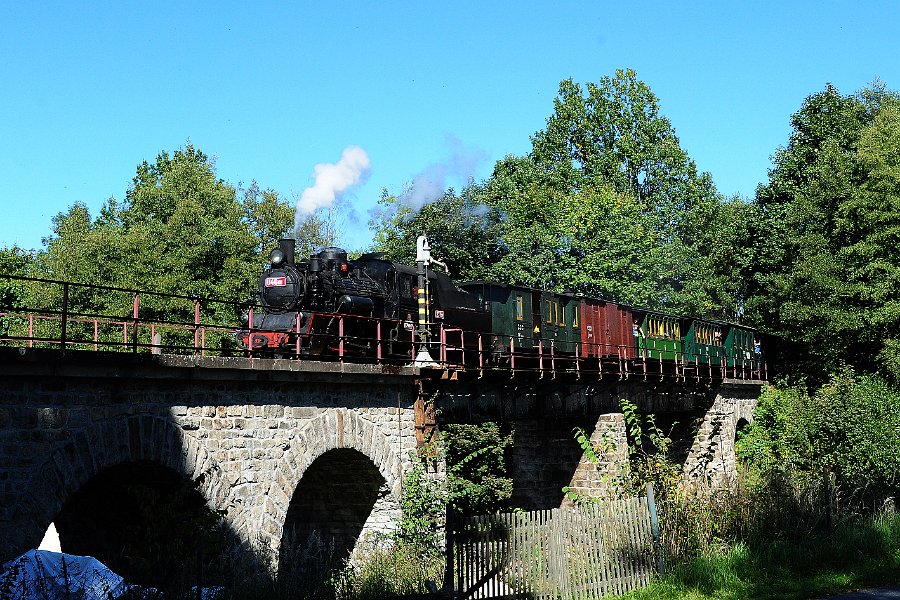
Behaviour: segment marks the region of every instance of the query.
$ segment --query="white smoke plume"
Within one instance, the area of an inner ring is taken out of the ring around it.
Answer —
[[[415,210],[421,209],[424,205],[438,200],[448,187],[448,180],[456,180],[463,185],[473,178],[477,169],[487,159],[487,153],[481,149],[464,147],[460,140],[452,136],[447,136],[448,155],[443,161],[429,166],[424,170],[414,176],[410,189],[402,197],[402,201]]]
[[[299,225],[305,216],[312,214],[319,208],[332,206],[335,200],[350,188],[364,182],[369,175],[371,166],[370,160],[364,149],[358,146],[353,145],[345,148],[339,161],[333,164],[329,163],[316,164],[314,168],[315,183],[303,191],[296,204],[295,225]]]

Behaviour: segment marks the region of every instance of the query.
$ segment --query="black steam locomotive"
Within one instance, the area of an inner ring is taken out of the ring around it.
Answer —
[[[269,265],[259,280],[258,301],[264,311],[251,311],[244,315],[243,330],[239,335],[250,353],[257,356],[289,357],[364,356],[383,358],[412,356],[421,336],[423,320],[419,318],[421,281],[427,289],[426,302],[432,328],[448,323],[471,331],[488,331],[488,317],[477,297],[457,287],[446,274],[428,269],[423,281],[416,269],[384,260],[382,253],[369,253],[349,261],[345,250],[330,246],[302,261],[295,261],[295,240],[283,239],[269,255]]]

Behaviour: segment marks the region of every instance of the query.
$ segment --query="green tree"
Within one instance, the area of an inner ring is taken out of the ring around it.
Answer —
[[[403,205],[402,199],[386,195],[381,202],[391,210],[378,226],[375,246],[396,260],[411,260],[416,235],[427,232],[437,253],[449,261],[453,275],[466,279],[487,278],[535,287],[605,296],[615,300],[690,313],[735,319],[742,317],[745,287],[734,281],[749,258],[744,251],[750,232],[746,219],[757,216],[744,202],[724,202],[716,192],[708,173],[701,174],[681,146],[669,121],[660,115],[657,97],[630,69],[583,88],[570,79],[562,82],[546,127],[532,137],[532,153],[523,157],[508,156],[497,163],[488,182],[468,186],[458,195],[450,191],[435,202],[417,211]]]
[[[900,483],[900,438],[896,434],[900,427],[900,394],[877,376],[854,376],[849,370],[833,376],[828,383],[814,393],[795,387],[766,390],[759,399],[753,424],[736,445],[736,453],[749,468],[757,481],[768,482],[782,480],[819,481],[824,473],[832,473],[843,498],[851,502],[873,503],[897,495]]]
[[[509,456],[512,446],[512,433],[502,430],[497,423],[488,422],[480,424],[448,424],[442,432],[447,465],[447,477],[446,481],[448,500],[460,514],[487,514],[508,508],[512,495],[512,480],[508,473]]]
[[[711,288],[702,258],[708,255],[714,244],[712,237],[717,208],[721,202],[708,173],[698,173],[694,163],[683,149],[669,120],[660,114],[658,99],[646,84],[638,79],[633,70],[617,70],[614,77],[603,77],[598,84],[587,83],[586,89],[569,79],[562,82],[546,127],[533,136],[532,161],[544,172],[544,184],[572,193],[591,187],[601,189],[609,187],[617,194],[634,199],[642,217],[634,229],[645,238],[641,254],[644,260],[636,261],[632,281],[652,282],[655,290],[642,302],[688,312],[722,313],[721,302],[712,303],[713,295],[700,293]],[[608,233],[601,233],[599,237],[612,237],[611,227],[607,226]],[[626,239],[634,233],[623,230]],[[621,279],[620,284],[629,284],[628,279]],[[736,241],[724,240],[730,247]]]
[[[440,198],[415,210],[404,203],[404,197],[393,195],[384,190],[375,217],[370,224],[376,228],[373,249],[384,252],[388,258],[406,264],[414,264],[416,251],[416,240],[419,235],[427,235],[435,255],[447,264],[451,275],[456,280],[477,279],[485,277],[491,265],[497,261],[499,256],[499,233],[496,228],[499,218],[498,210],[484,204],[480,187],[470,184],[458,195],[451,188]]]
[[[34,254],[14,245],[13,246],[0,248],[0,313],[8,313],[19,314],[22,308],[27,308],[28,288],[26,282],[5,277],[10,276],[21,277],[30,275],[34,264]],[[15,327],[23,322],[19,317],[0,314],[0,336],[21,334]]]
[[[792,119],[793,131],[788,145],[776,153],[768,185],[758,188],[756,202],[763,214],[766,243],[759,256],[750,306],[761,323],[775,333],[803,342],[825,369],[837,369],[848,363],[867,371],[876,369],[879,354],[890,365],[896,364],[893,340],[900,339],[900,251],[896,242],[900,233],[900,180],[897,155],[900,142],[897,95],[877,85],[846,97],[831,86],[807,99]]]
[[[84,283],[99,283],[120,287],[228,300],[245,299],[256,286],[256,279],[267,257],[260,249],[269,248],[291,228],[294,211],[271,191],[261,191],[254,182],[239,201],[235,188],[216,177],[214,163],[202,152],[189,145],[170,154],[162,151],[153,163],[141,162],[122,203],[112,198],[105,203],[96,219],[92,219],[86,206],[78,204],[54,219],[53,234],[45,240],[45,249],[38,257],[39,271],[51,278]],[[132,301],[123,295],[113,296],[82,291],[84,298],[74,298],[78,305],[119,313],[126,311]],[[185,302],[157,299],[154,304],[142,305],[143,315],[185,319],[192,310]],[[207,309],[221,323],[233,320],[236,308],[218,304]]]

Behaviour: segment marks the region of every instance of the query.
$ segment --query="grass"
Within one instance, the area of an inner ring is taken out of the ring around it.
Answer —
[[[818,598],[848,590],[885,585],[896,585],[900,580],[900,514],[865,518],[840,526],[831,534],[810,535],[801,539],[764,542],[751,546],[740,543],[711,550],[673,569],[669,575],[648,587],[623,597],[631,600],[707,600],[769,599],[788,600]]]

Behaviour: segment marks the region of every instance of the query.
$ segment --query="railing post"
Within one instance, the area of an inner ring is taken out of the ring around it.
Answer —
[[[132,351],[136,353],[138,349],[138,328],[139,310],[140,302],[138,293],[134,293],[133,310],[133,320],[132,343]]]
[[[34,315],[29,315],[28,320],[29,318],[29,348],[33,348],[34,338],[34,332],[33,327]]]
[[[544,364],[543,357],[543,345],[542,340],[538,339],[538,353],[539,363],[538,368],[539,366],[539,377],[543,377]]]
[[[376,323],[376,360],[377,364],[382,364],[382,351],[381,328],[381,320],[377,318]]]
[[[65,351],[66,346],[68,311],[69,282],[64,282],[63,285],[62,312],[60,342],[61,350]]]
[[[251,304],[248,310],[248,325],[247,348],[247,357],[251,359],[253,355],[252,351],[253,341],[252,335],[253,329],[253,305]]]
[[[300,320],[300,311],[297,311],[295,317],[295,348],[296,358],[300,359],[301,353]],[[252,314],[252,307],[251,309],[251,316]]]
[[[339,358],[340,362],[343,362],[344,354],[344,316],[340,314],[339,319]]]
[[[199,299],[196,299],[194,307],[194,355],[198,354],[200,343],[199,334],[200,312],[200,304]]]
[[[478,333],[478,349],[479,367],[479,371],[480,375],[483,375],[484,364],[483,347],[483,337],[482,333]]]

